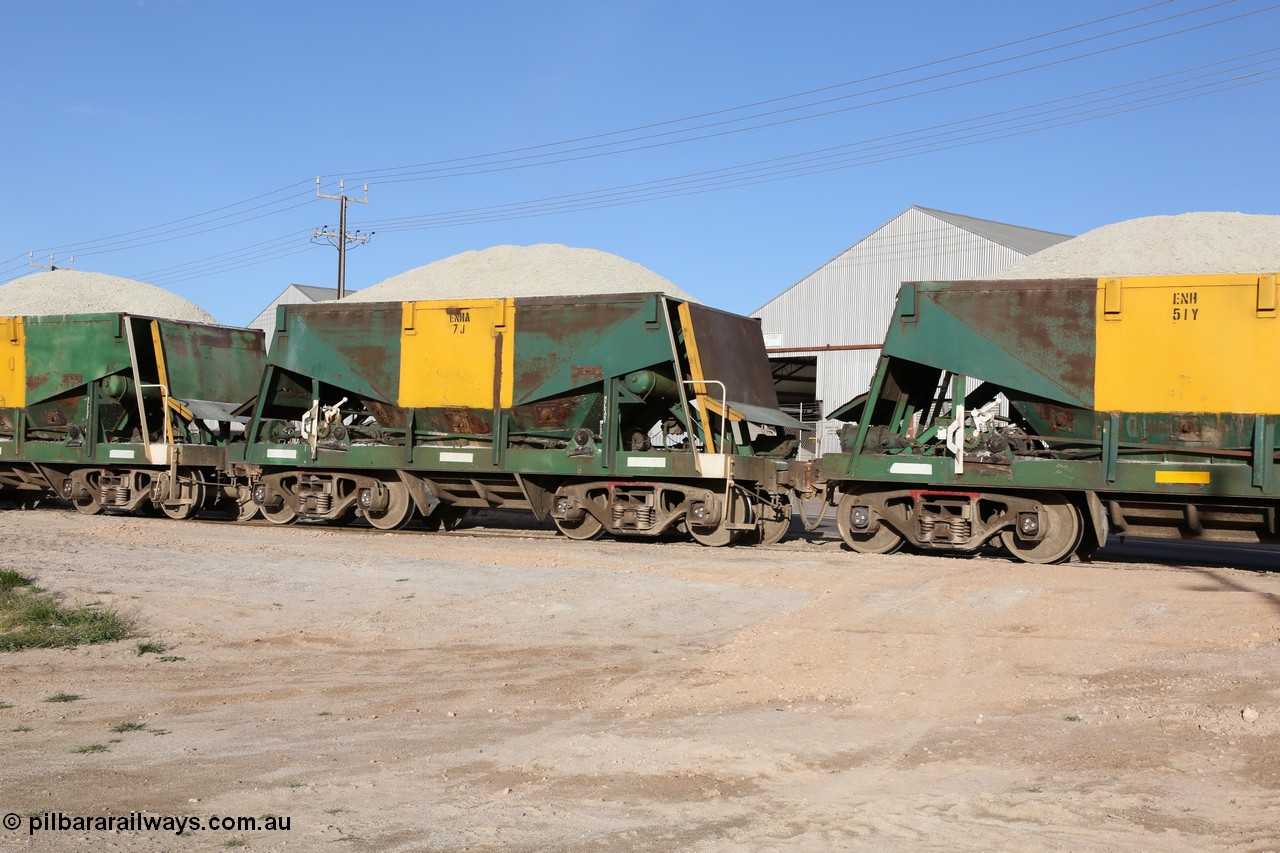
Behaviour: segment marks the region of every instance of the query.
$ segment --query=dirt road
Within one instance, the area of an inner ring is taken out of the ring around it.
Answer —
[[[766,549],[709,549],[682,543],[569,542],[537,530],[505,537],[382,534],[305,527],[267,528],[17,511],[0,513],[1,564],[34,574],[49,589],[130,612],[163,652],[136,653],[136,641],[64,651],[29,651],[0,657],[0,813],[20,815],[20,831],[0,831],[3,849],[82,850],[409,850],[1275,850],[1280,849],[1280,575],[1242,569],[1104,562],[1033,568],[991,558],[860,557],[829,542],[792,541]],[[289,817],[289,831],[78,831],[26,834],[34,815],[129,815]],[[43,702],[58,691],[84,696],[74,703]],[[144,728],[113,733],[125,721]]]

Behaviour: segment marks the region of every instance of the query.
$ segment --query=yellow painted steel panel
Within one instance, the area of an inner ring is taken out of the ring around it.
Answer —
[[[684,335],[685,350],[689,361],[690,377],[700,415],[707,450],[713,453],[717,452],[708,412],[711,407],[711,399],[708,393],[710,386],[705,383],[706,377],[703,370],[690,310],[688,303],[681,302],[678,307],[678,313]]]
[[[1160,470],[1155,472],[1155,482],[1159,484],[1209,484],[1211,477],[1208,471],[1182,471]]]
[[[0,318],[0,407],[25,407],[26,376],[25,359],[25,335],[22,317]]]
[[[399,398],[399,406],[423,408],[459,407],[489,409],[511,407],[513,396],[515,314],[514,299],[478,299],[403,303]]]
[[[1142,413],[1183,412],[1224,412],[1280,414],[1280,384],[1265,378],[1280,358],[1280,322],[1273,312],[1260,311],[1260,286],[1266,287],[1261,275],[1209,275],[1205,276],[1141,277],[1121,279],[1122,297],[1100,280],[1097,297],[1095,403],[1097,410]]]

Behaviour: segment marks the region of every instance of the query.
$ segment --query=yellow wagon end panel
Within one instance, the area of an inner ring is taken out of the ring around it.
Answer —
[[[515,320],[514,300],[509,299],[403,302],[399,399],[399,406],[418,408],[461,407],[483,409],[505,408],[512,406]]]
[[[1095,405],[1098,410],[1140,413],[1197,412],[1280,414],[1280,384],[1261,379],[1280,357],[1280,321],[1276,316],[1276,275],[1207,275],[1100,279],[1097,294]]]
[[[0,407],[25,407],[26,376],[25,357],[25,336],[22,317],[0,318],[0,399]]]

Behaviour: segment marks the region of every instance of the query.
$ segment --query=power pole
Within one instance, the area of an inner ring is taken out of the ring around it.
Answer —
[[[364,185],[364,198],[356,198],[345,196],[345,181],[339,181],[339,195],[321,194],[321,177],[316,177],[316,197],[340,201],[340,224],[337,232],[317,228],[312,237],[313,243],[323,238],[336,245],[338,252],[338,293],[337,297],[340,301],[345,295],[345,263],[346,247],[349,242],[366,243],[373,234],[363,235],[358,230],[353,234],[348,234],[346,228],[347,202],[367,203],[368,185]]]
[[[55,255],[50,254],[49,258],[50,264],[39,264],[34,261],[34,252],[29,252],[29,259],[28,266],[53,271],[60,269],[73,269],[74,261],[74,256],[68,258],[67,266],[63,267],[56,266]]]

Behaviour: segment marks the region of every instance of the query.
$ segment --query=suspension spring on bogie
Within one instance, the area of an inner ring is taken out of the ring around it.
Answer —
[[[612,515],[616,527],[645,530],[650,528],[654,525],[655,513],[655,507],[633,504],[613,504]]]

